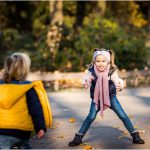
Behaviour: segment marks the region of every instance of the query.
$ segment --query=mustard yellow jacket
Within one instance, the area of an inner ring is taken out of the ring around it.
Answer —
[[[49,101],[45,90],[41,81],[34,81],[34,82],[27,84],[0,84],[0,128],[3,129],[3,128],[8,129],[18,129],[27,131],[31,131],[34,130],[33,122],[32,121],[31,117],[28,112],[28,109],[26,101],[26,92],[33,87],[35,89],[40,101],[42,108],[45,120],[46,126],[48,128],[50,128],[52,124],[52,115]]]

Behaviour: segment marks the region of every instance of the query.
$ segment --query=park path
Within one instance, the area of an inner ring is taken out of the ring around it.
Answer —
[[[48,92],[48,96],[49,96],[52,109],[53,117],[53,128],[48,130],[47,134],[45,135],[43,139],[38,140],[36,136],[32,138],[31,143],[32,141],[33,148],[38,149],[83,149],[85,145],[89,145],[93,147],[93,149],[150,149],[150,88],[139,88],[137,89],[126,89],[122,92],[118,94],[118,98],[121,104],[125,111],[128,115],[136,128],[141,132],[141,136],[145,138],[146,144],[140,145],[132,144],[132,140],[129,134],[126,129],[116,115],[112,110],[108,109],[104,112],[104,117],[102,120],[98,115],[96,119],[91,126],[89,130],[83,140],[84,145],[73,147],[68,147],[68,142],[73,139],[74,135],[79,129],[83,121],[88,113],[90,105],[89,91],[76,89],[72,89],[56,92]],[[69,121],[70,118],[74,118],[76,122],[69,122],[74,120],[73,119]]]

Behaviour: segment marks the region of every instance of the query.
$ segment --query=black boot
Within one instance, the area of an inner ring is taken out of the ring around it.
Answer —
[[[146,142],[140,137],[139,132],[135,132],[131,134],[131,135],[133,139],[133,143],[138,144],[144,144]]]
[[[82,139],[84,135],[76,134],[75,135],[75,136],[73,140],[74,141],[69,142],[69,146],[76,146],[82,144]]]

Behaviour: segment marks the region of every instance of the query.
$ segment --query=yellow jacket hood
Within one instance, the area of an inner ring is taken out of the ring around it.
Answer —
[[[34,84],[30,83],[28,84],[0,84],[0,107],[3,108],[8,109],[12,107],[24,94],[25,96],[25,94],[29,89],[33,87]]]

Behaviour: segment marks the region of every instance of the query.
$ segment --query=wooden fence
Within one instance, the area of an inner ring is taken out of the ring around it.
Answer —
[[[85,75],[87,70],[84,71],[86,72],[75,72],[65,73],[57,71],[53,72],[55,73],[45,72],[47,73],[37,72],[31,73],[29,76],[29,80],[41,80],[44,82],[45,86],[52,89],[56,91],[60,89],[69,88],[71,87],[80,88],[82,87],[81,82],[82,84],[82,79],[83,79]],[[127,71],[123,69],[123,70],[118,71],[119,77],[123,79],[125,87],[134,87],[145,86],[149,86],[150,84],[150,69],[147,68],[147,67],[143,70],[139,70],[135,69],[132,71]]]
[[[43,72],[37,71],[39,72],[33,72],[29,74],[28,79],[29,80],[33,81],[36,80],[42,80],[45,86],[45,87],[50,88],[56,91],[60,89],[75,87],[76,88],[80,88],[82,87],[81,82],[82,84],[82,79],[84,78],[86,71],[84,72],[73,72],[65,73],[57,71],[53,72],[55,73],[47,72]],[[146,68],[143,70],[138,70],[136,69],[132,71],[128,71],[124,70],[118,71],[119,77],[123,79],[124,81],[125,87],[133,87],[146,86],[150,85],[150,69]],[[0,75],[1,77],[1,73],[0,71]]]

